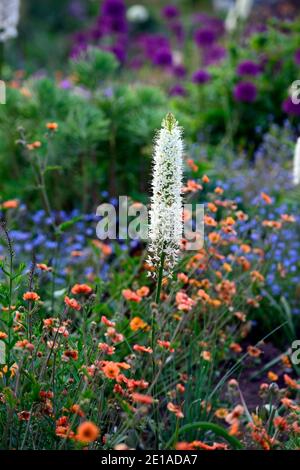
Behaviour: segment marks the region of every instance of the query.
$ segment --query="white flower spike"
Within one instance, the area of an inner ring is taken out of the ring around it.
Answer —
[[[20,0],[0,0],[0,42],[5,42],[9,39],[17,36],[17,27],[19,19],[19,14]]]
[[[152,274],[156,277],[157,271],[163,258],[163,274],[170,276],[174,267],[177,263],[183,231],[182,184],[182,166],[183,148],[182,131],[173,115],[170,112],[163,121],[155,143],[154,156],[153,179],[152,183],[153,193],[151,201],[149,239],[150,237],[149,256],[149,264],[156,269]]]
[[[294,185],[299,185],[300,183],[300,138],[298,138],[295,148],[294,156],[293,171],[293,179]]]

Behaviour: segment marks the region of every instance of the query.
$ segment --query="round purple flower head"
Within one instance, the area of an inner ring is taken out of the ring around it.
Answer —
[[[168,66],[172,65],[172,54],[169,48],[164,47],[157,50],[153,58],[153,61],[156,65],[161,66]]]
[[[102,13],[103,15],[112,16],[124,16],[126,11],[126,8],[123,0],[104,0],[102,7]]]
[[[193,83],[198,84],[204,84],[211,80],[211,75],[205,70],[199,69],[193,74],[192,79]]]
[[[178,84],[171,87],[171,89],[169,91],[169,95],[172,96],[186,96],[186,91],[184,87],[182,85]]]
[[[176,6],[172,5],[166,5],[162,10],[162,14],[164,18],[169,19],[173,19],[179,16],[179,11]]]
[[[198,46],[198,47],[203,48],[211,46],[215,41],[216,39],[216,35],[214,30],[213,29],[205,28],[200,28],[202,29],[198,29],[195,33],[195,41]]]
[[[300,49],[298,49],[295,53],[294,59],[297,66],[298,64],[300,67]]]
[[[235,100],[241,102],[252,103],[256,100],[257,94],[257,89],[255,85],[251,82],[240,82],[235,86],[234,91],[234,96]]]
[[[258,75],[261,71],[259,64],[256,63],[250,60],[247,60],[242,62],[238,65],[237,70],[238,75],[242,76],[246,75],[250,76],[254,76]]]
[[[174,76],[178,77],[179,78],[184,78],[186,75],[186,69],[184,65],[182,64],[178,64],[173,67],[173,72]]]
[[[283,102],[282,106],[282,110],[287,114],[294,116],[300,116],[300,104],[293,103],[293,102],[290,96]]]

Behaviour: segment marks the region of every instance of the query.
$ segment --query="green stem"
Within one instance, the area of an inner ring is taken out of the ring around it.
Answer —
[[[152,356],[152,383],[155,379],[156,375],[156,323],[155,312],[157,312],[156,308],[152,308],[152,326],[151,331],[152,329],[151,342],[151,347],[153,351]],[[160,297],[162,285],[164,267],[165,255],[164,251],[161,256],[157,282],[156,289],[155,302],[158,307],[160,301]],[[155,434],[155,446],[154,444],[155,450],[159,448],[159,413],[158,404],[156,401],[154,404]],[[155,383],[154,390],[154,396],[156,398],[157,388]]]

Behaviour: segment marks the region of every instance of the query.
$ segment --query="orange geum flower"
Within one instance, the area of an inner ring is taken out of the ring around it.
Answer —
[[[279,378],[277,374],[271,371],[269,371],[267,375],[268,375],[268,379],[273,382],[274,382],[278,381],[278,377]]]
[[[130,322],[130,327],[132,331],[137,331],[140,329],[144,330],[148,328],[148,327],[147,323],[143,321],[140,317],[136,316]]]
[[[193,159],[188,159],[187,161],[187,165],[191,168],[193,172],[196,172],[198,170],[198,166],[195,164]]]
[[[58,124],[55,122],[48,122],[46,125],[47,129],[52,131],[56,131],[58,128]]]
[[[179,383],[176,385],[176,389],[178,392],[183,394],[185,391],[185,386],[183,384]]]
[[[122,289],[122,294],[125,299],[129,301],[137,302],[137,303],[141,302],[142,298],[141,296],[140,296],[135,292],[130,289],[124,289],[123,291]]]
[[[228,413],[225,419],[228,424],[232,424],[244,414],[244,407],[241,405],[236,405],[232,412]]]
[[[74,310],[78,310],[77,311],[81,310],[81,306],[75,299],[67,297],[66,295],[64,301],[67,306]]]
[[[4,340],[7,339],[8,336],[5,332],[1,331],[0,332],[0,340]]]
[[[283,376],[285,384],[290,388],[296,390],[300,390],[300,384],[298,384],[296,380],[292,379],[288,374],[284,374],[284,376]]]
[[[105,354],[109,355],[113,355],[115,351],[115,347],[111,346],[106,343],[99,343],[98,345],[98,349]]]
[[[286,397],[285,397],[281,399],[281,402],[284,407],[293,411],[299,411],[300,409],[300,407],[296,405],[296,403],[292,400]]]
[[[207,205],[209,211],[213,212],[214,213],[218,211],[216,210],[218,210],[216,205],[213,203],[209,202]]]
[[[218,244],[221,239],[221,237],[219,233],[215,232],[211,232],[208,236],[209,240],[212,244]]]
[[[23,298],[24,300],[31,301],[36,301],[40,300],[40,296],[37,293],[29,291],[25,293],[24,292]]]
[[[264,276],[260,273],[257,271],[252,271],[250,274],[251,277],[253,282],[256,281],[263,283],[265,280]]]
[[[216,187],[214,191],[216,194],[222,195],[224,192],[224,190],[220,187]]]
[[[171,348],[171,343],[168,341],[157,340],[157,344],[161,347],[165,349],[168,349],[172,354],[175,350],[172,346]]]
[[[177,275],[177,279],[185,284],[186,284],[190,281],[189,280],[188,276],[184,273],[180,272],[182,273],[180,273]]]
[[[167,405],[167,409],[171,412],[174,413],[177,418],[184,418],[184,415],[182,411],[180,406],[176,405],[171,402],[170,401]]]
[[[136,344],[133,346],[133,350],[139,352],[149,353],[149,354],[153,353],[153,349],[149,347],[147,347],[140,345]]]
[[[96,441],[100,434],[100,430],[93,422],[89,421],[85,421],[78,426],[76,434],[75,439],[83,443],[88,443]]]
[[[134,391],[131,395],[132,400],[135,402],[143,404],[152,404],[154,401],[153,397],[149,395],[146,395],[135,392]]]
[[[211,359],[211,354],[210,352],[205,350],[206,351],[202,351],[201,353],[201,357],[204,358],[202,359],[208,362],[211,362],[212,358]]]
[[[296,221],[295,217],[291,215],[286,214],[283,214],[282,213],[281,218],[284,222],[295,223]]]
[[[258,357],[262,354],[262,351],[258,348],[254,346],[249,345],[247,349],[247,353],[248,351],[249,356],[257,358]]]
[[[205,302],[209,302],[210,301],[210,297],[203,289],[199,289],[197,292],[197,294],[200,298],[201,300]]]
[[[229,263],[225,263],[223,264],[223,268],[227,273],[228,271],[228,273],[232,271],[232,268],[230,264]]]
[[[247,244],[241,244],[240,247],[241,250],[246,254],[250,253],[251,251],[251,247]]]
[[[143,286],[137,290],[136,293],[139,297],[145,297],[149,295],[150,291],[149,287],[145,286]]]
[[[78,294],[82,294],[87,295],[91,294],[92,290],[92,288],[86,284],[76,284],[72,287],[71,292],[71,293],[75,295]]]
[[[224,408],[220,408],[216,410],[214,414],[215,414],[215,416],[219,419],[225,419],[226,417],[229,413],[228,409]]]
[[[183,187],[182,190],[183,193],[192,192],[194,192],[193,193],[203,189],[203,188],[200,184],[193,180],[188,180],[186,186]]]
[[[288,424],[285,418],[281,417],[282,416],[278,416],[274,418],[273,423],[275,427],[276,428],[280,431],[283,432],[287,431],[289,428]]]
[[[115,322],[109,320],[109,318],[108,320],[106,316],[102,315],[101,319],[101,323],[102,323],[109,327],[115,327],[116,323],[115,325]]]
[[[209,183],[210,181],[209,177],[207,175],[203,175],[202,180],[203,183]]]
[[[81,417],[85,416],[85,414],[81,408],[80,405],[76,404],[73,404],[70,409],[70,412],[77,415]]]
[[[217,224],[216,220],[209,216],[205,215],[204,217],[204,221],[205,225],[215,227],[217,226]]]
[[[110,379],[116,379],[120,373],[120,368],[116,363],[111,361],[107,361],[102,368],[102,370],[106,377]]]
[[[11,199],[13,200],[8,200],[2,203],[2,208],[5,209],[14,209],[18,207],[19,205],[19,201],[16,199]]]
[[[43,271],[51,272],[53,269],[52,267],[48,267],[46,264],[42,263],[39,263],[35,266],[37,266],[37,268]]]
[[[261,198],[266,204],[270,205],[272,203],[272,199],[269,195],[264,192],[261,192],[260,196]]]
[[[240,353],[242,352],[242,348],[238,343],[234,343],[234,342],[229,345],[231,346],[229,346],[232,351],[236,353]]]

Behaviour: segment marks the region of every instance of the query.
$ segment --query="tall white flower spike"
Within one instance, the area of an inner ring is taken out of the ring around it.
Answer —
[[[294,185],[299,185],[300,183],[300,138],[298,138],[295,148],[294,156],[293,171],[293,179]]]
[[[5,42],[9,39],[17,36],[17,27],[19,19],[19,14],[20,0],[0,0],[0,42]]]
[[[183,231],[182,186],[182,166],[183,148],[182,131],[173,115],[170,112],[163,121],[155,143],[154,156],[153,178],[152,183],[153,194],[151,199],[149,236],[150,240],[148,261],[151,266],[155,267],[155,271],[152,273],[156,278],[157,270],[163,259],[163,274],[170,276],[174,267],[177,263]]]

